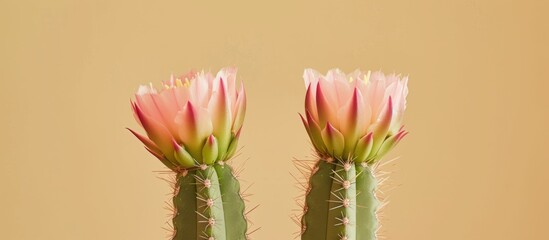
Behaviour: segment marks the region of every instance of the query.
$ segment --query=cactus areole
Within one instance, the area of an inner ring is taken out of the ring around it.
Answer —
[[[406,106],[407,86],[407,77],[401,78],[396,75],[385,75],[381,72],[365,73],[358,70],[348,75],[337,69],[331,70],[324,76],[312,69],[306,69],[304,75],[305,82],[307,89],[305,103],[305,116],[300,116],[318,157],[310,177],[304,205],[304,211],[301,221],[302,226],[301,239],[306,240],[377,240],[378,223],[377,212],[380,204],[376,196],[377,181],[373,167],[408,133],[402,128],[402,118]]]
[[[162,87],[158,89],[152,86],[141,86],[131,104],[135,118],[145,131],[146,136],[130,130],[144,145],[146,149],[176,174],[173,201],[173,240],[197,240],[201,239],[214,240],[240,240],[247,239],[247,223],[244,212],[244,203],[240,193],[240,185],[227,161],[235,154],[246,109],[246,96],[243,85],[236,86],[236,68],[224,68],[214,76],[209,72],[189,73],[162,83]]]

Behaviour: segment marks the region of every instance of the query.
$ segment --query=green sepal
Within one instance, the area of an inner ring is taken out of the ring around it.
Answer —
[[[230,159],[236,152],[239,138],[241,130],[240,128],[237,132],[232,134],[231,137],[231,141],[226,152],[224,156],[223,157],[221,153],[219,157],[218,157],[219,159],[224,161]]]
[[[212,135],[210,135],[203,146],[202,153],[203,162],[206,164],[213,164],[217,158],[218,156],[219,149],[218,148],[218,144],[216,138]]]
[[[175,159],[181,166],[185,168],[189,168],[195,166],[195,162],[194,158],[190,155],[190,153],[185,150],[185,148],[174,142],[174,150],[175,148],[174,155]]]

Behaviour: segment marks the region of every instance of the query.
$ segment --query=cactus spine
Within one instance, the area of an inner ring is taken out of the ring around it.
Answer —
[[[197,168],[184,170],[177,175],[176,190],[173,199],[175,214],[173,218],[174,235],[172,240],[206,239],[209,240],[241,240],[246,239],[247,223],[244,213],[244,203],[240,195],[240,185],[238,181],[234,176],[230,166],[221,161],[212,165],[202,165]]]
[[[306,240],[345,240],[349,239],[366,240],[376,240],[377,220],[376,213],[379,203],[374,193],[377,183],[371,171],[371,167],[365,164],[350,162],[335,162],[331,160],[327,161],[322,159],[316,165],[310,179],[310,187],[305,200],[305,212],[302,218],[302,225],[303,227],[301,239]]]

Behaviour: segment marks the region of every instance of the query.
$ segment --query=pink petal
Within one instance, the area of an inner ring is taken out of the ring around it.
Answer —
[[[193,102],[188,102],[182,111],[179,112],[175,120],[179,127],[179,134],[182,141],[188,149],[186,150],[195,158],[200,160],[201,150],[202,144],[204,139],[212,133],[212,124],[210,119],[209,112],[205,109],[201,108],[197,108],[191,103]]]
[[[310,131],[310,137],[312,142],[316,149],[320,152],[324,152],[326,151],[326,147],[323,141],[322,135],[321,133],[321,129],[318,124],[315,120],[312,115],[309,111],[306,111],[306,112],[308,131]]]
[[[352,93],[351,82],[350,84],[349,80],[345,74],[339,70],[335,70],[330,72],[333,77],[333,85],[334,89],[335,97],[337,101],[337,106],[341,106],[348,102],[349,99]]]
[[[212,115],[213,132],[217,139],[219,144],[220,149],[224,150],[227,149],[230,139],[230,135],[231,123],[232,115],[230,105],[230,101],[226,91],[226,84],[224,80],[220,79],[217,83],[217,87],[214,82],[214,89],[217,90],[212,93],[212,98],[208,107],[209,110]]]
[[[321,86],[321,85],[320,81],[317,85],[316,98],[316,103],[317,107],[319,124],[321,125],[325,125],[328,121],[331,122],[338,122],[334,120],[338,119],[337,118],[335,113],[329,101],[324,93],[324,89]]]
[[[155,104],[152,95],[154,94],[145,93],[147,94],[136,94],[136,100],[135,105],[138,106],[142,113],[147,116],[155,120],[156,121],[162,122],[162,118],[158,109]]]
[[[125,128],[128,130],[145,145],[149,150],[154,152],[158,155],[162,155],[162,153],[155,143],[148,138],[136,132],[129,128]]]
[[[356,141],[363,127],[364,119],[365,115],[364,112],[364,108],[361,95],[359,91],[355,88],[353,92],[352,96],[344,106],[339,110],[338,115],[338,119],[340,124],[340,128],[339,128],[345,137],[346,143],[345,149],[345,153],[347,153],[354,149]]]
[[[307,87],[312,86],[316,86],[317,83],[320,77],[320,74],[316,71],[312,69],[308,68],[310,69],[305,69],[303,76],[305,85]]]
[[[401,141],[403,138],[409,134],[409,132],[402,130],[398,133],[397,134],[396,141],[397,143]]]
[[[311,140],[311,144],[312,142],[314,146],[315,145],[312,138],[308,123],[306,119],[305,119],[301,113],[298,113],[300,117],[305,128],[308,135]]]
[[[164,124],[170,131],[174,137],[178,138],[177,135],[177,127],[174,120],[179,110],[179,106],[177,105],[177,101],[175,97],[174,88],[170,88],[172,89],[167,89],[163,91],[159,94],[151,96],[160,114],[162,120]]]
[[[326,146],[328,153],[329,154],[330,154],[334,157],[342,158],[345,143],[344,142],[344,136],[335,128],[328,122],[325,128],[322,132],[322,137]]]
[[[162,162],[165,166],[174,171],[177,171],[178,167],[172,162],[168,159],[162,155],[159,155],[151,150],[145,146],[144,148],[158,159]]]
[[[154,156],[158,159],[161,160],[165,160],[164,157],[161,153],[159,155],[159,153],[152,150],[146,146],[144,146],[145,149]]]
[[[317,94],[316,90],[318,83],[310,83],[307,87],[306,95],[305,100],[305,110],[311,113],[314,118],[318,120],[318,113],[316,105],[316,94]]]
[[[239,129],[240,129],[243,124],[246,111],[246,93],[243,85],[241,85],[241,89],[239,92],[238,97],[236,101],[236,109],[232,111],[235,113],[234,116],[232,130]]]
[[[358,140],[354,153],[355,158],[355,162],[363,162],[368,160],[368,157],[372,149],[373,145],[373,133],[371,132],[369,133]]]
[[[228,67],[221,69],[218,74],[218,76],[219,76],[226,81],[227,87],[226,91],[229,97],[230,97],[230,101],[231,103],[235,103],[237,99],[236,100],[237,93],[236,82],[237,68],[233,67]]]
[[[189,100],[193,102],[197,107],[206,107],[208,103],[209,97],[210,99],[209,92],[209,86],[207,78],[207,75],[202,74],[198,74],[196,78],[191,80],[190,82],[189,89]]]
[[[385,96],[385,91],[386,87],[385,82],[385,76],[380,72],[378,71],[371,74],[370,79],[368,86],[367,96],[369,100],[372,111],[372,121],[376,121],[376,119],[380,114],[382,105],[386,99]]]
[[[155,144],[161,151],[164,155],[170,159],[172,159],[173,151],[171,141],[173,137],[169,131],[161,124],[155,120],[144,115],[141,110],[139,106],[135,106],[135,111],[147,134],[150,140],[152,140]]]
[[[188,87],[176,87],[178,88],[174,88],[174,94],[179,110],[182,110],[183,108],[189,100],[190,95]]]
[[[373,152],[377,152],[383,141],[387,135],[390,127],[393,114],[392,99],[390,96],[389,99],[384,111],[379,120],[375,128],[374,133],[374,141]]]
[[[319,86],[317,86],[317,89],[321,86],[323,92],[322,93],[327,102],[331,108],[335,111],[339,106],[338,95],[337,97],[335,82],[326,79],[321,77],[320,79],[319,77]]]
[[[331,69],[327,72],[326,77],[325,77],[327,81],[333,82],[340,81],[347,81],[346,76],[340,69],[334,68],[336,69]]]
[[[136,112],[137,105],[130,99],[130,102],[132,110],[133,115],[135,119],[138,123],[138,124],[142,126],[142,125],[141,121],[140,121],[138,116]]]

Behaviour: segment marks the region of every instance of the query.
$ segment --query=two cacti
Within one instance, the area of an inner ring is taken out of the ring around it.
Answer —
[[[145,148],[176,173],[173,202],[173,240],[194,239],[223,240],[238,240],[247,239],[247,225],[239,182],[234,176],[232,168],[226,163],[235,153],[246,109],[246,96],[243,86],[236,86],[236,68],[224,68],[214,77],[210,72],[190,73],[180,78],[171,78],[160,91],[151,86],[141,86],[132,105],[136,119],[147,133],[147,137],[131,132],[144,143]],[[373,73],[356,71],[347,75],[336,69],[324,76],[313,70],[307,69],[304,76],[307,89],[305,104],[306,113],[302,120],[318,157],[310,177],[301,222],[302,226],[301,239],[306,240],[355,239],[376,240],[378,201],[375,194],[377,181],[372,170],[375,164],[407,134],[401,127],[403,113],[406,105],[407,79],[392,75],[386,76],[379,72]]]

